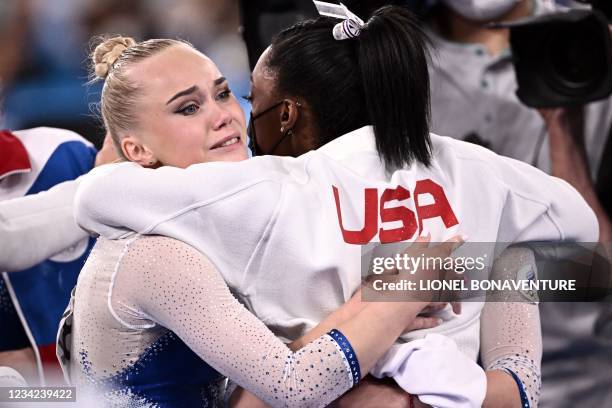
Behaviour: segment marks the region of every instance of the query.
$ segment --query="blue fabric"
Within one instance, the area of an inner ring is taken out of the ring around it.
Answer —
[[[121,395],[128,395],[141,402],[159,407],[169,408],[211,406],[217,406],[220,396],[218,384],[223,378],[219,373],[207,364],[195,353],[177,336],[169,330],[156,341],[140,356],[136,362],[115,375],[102,380],[91,379],[104,388],[104,392],[112,396]],[[85,369],[86,375],[91,364],[88,360],[86,351],[80,351],[81,366]]]
[[[79,258],[70,262],[56,262],[48,260],[26,270],[8,274],[25,319],[37,345],[41,346],[55,343],[59,322],[70,298],[70,292],[76,284],[79,273],[87,258],[95,241],[92,237],[89,241],[87,248]]]
[[[361,378],[360,365],[355,352],[352,346],[347,338],[341,332],[336,329],[332,329],[328,334],[338,344],[342,351],[348,363],[351,370],[351,374],[353,379],[353,387],[357,385]]]
[[[13,289],[26,321],[38,346],[48,345],[55,343],[58,324],[70,297],[70,292],[76,283],[78,275],[95,241],[91,238],[87,248],[79,258],[70,262],[56,262],[48,260],[24,271],[14,272],[8,274]],[[72,180],[89,171],[94,165],[96,153],[95,149],[79,141],[68,141],[58,145],[41,170],[37,178],[25,195],[35,194],[49,189],[55,185],[65,181]],[[24,347],[30,344],[23,344],[23,331],[15,329],[22,324],[16,320],[17,314],[8,310],[0,310],[0,322],[3,328],[11,326],[10,330],[3,330],[0,339],[0,351]],[[6,299],[0,299],[3,304]]]
[[[41,170],[37,178],[25,195],[35,194],[44,191],[62,182],[75,179],[88,172],[94,167],[96,152],[95,148],[89,146],[79,141],[68,141],[59,145],[52,154]]]
[[[512,376],[518,387],[521,401],[521,406],[524,408],[530,408],[530,404],[523,384],[519,377],[512,371],[508,369],[505,370]]]

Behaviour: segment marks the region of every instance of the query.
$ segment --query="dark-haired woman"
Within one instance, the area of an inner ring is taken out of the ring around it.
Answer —
[[[128,230],[177,238],[207,254],[237,296],[276,334],[289,339],[297,337],[347,300],[360,283],[360,244],[371,242],[411,241],[427,230],[436,242],[460,232],[479,242],[517,242],[535,240],[593,240],[598,229],[591,210],[571,187],[530,167],[498,156],[474,146],[428,134],[428,82],[423,39],[412,17],[402,9],[383,8],[364,24],[341,23],[345,36],[333,37],[337,21],[326,19],[300,24],[280,34],[262,60],[261,76],[272,81],[265,100],[258,92],[263,85],[254,77],[252,135],[256,152],[296,155],[325,144],[322,148],[295,159],[269,156],[240,162],[193,165],[184,170],[168,167],[149,169],[128,163],[101,169],[82,184],[78,199],[77,217],[82,226],[110,238],[125,238]],[[479,342],[478,321],[483,304],[468,303],[459,318],[446,313],[439,332],[450,335],[465,354],[475,361]],[[196,98],[187,98],[181,114],[194,121],[214,109]],[[576,226],[571,217],[580,212],[586,221]],[[145,148],[139,148],[142,164],[148,165]],[[104,202],[111,197],[117,198],[111,206]],[[528,361],[517,369],[530,369]],[[412,338],[426,335],[414,332]]]
[[[355,38],[335,42],[329,36],[329,21],[322,20],[297,25],[280,33],[260,58],[253,71],[250,99],[252,106],[250,131],[254,153],[299,156],[366,124],[372,124],[377,147],[386,170],[404,166],[414,161],[426,165],[430,163],[429,110],[429,88],[425,39],[416,20],[407,13],[394,14],[388,9],[379,10]],[[488,386],[484,406],[514,406],[519,403],[537,406],[540,389],[540,375],[541,343],[537,305],[525,303],[500,304],[492,302],[485,305],[481,326],[481,360],[487,372]],[[523,266],[529,256],[515,250],[506,254],[495,270],[497,274],[503,268],[506,272]],[[351,150],[358,139],[344,137],[344,147],[335,142],[334,151]],[[387,36],[394,30],[405,35],[393,38],[404,45],[394,44]],[[349,401],[369,396],[353,391],[354,397],[347,397]],[[508,342],[508,333],[512,333],[513,343]],[[403,153],[397,146],[402,146],[407,149]]]

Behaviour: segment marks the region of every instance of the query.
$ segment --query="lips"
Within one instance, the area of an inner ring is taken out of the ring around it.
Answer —
[[[237,132],[221,139],[210,148],[212,150],[228,146],[230,146],[236,143],[239,143],[241,139],[240,134]]]

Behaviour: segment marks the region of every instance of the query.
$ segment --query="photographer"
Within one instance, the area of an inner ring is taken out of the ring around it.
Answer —
[[[600,224],[600,241],[606,243],[611,240],[610,218],[603,208],[595,192],[593,180],[602,162],[602,155],[612,120],[612,102],[610,98],[581,107],[533,109],[521,104],[515,93],[517,84],[510,48],[510,29],[487,27],[490,22],[513,21],[528,17],[553,12],[560,8],[551,1],[539,0],[462,1],[442,0],[429,11],[427,22],[434,49],[431,67],[432,87],[432,128],[434,132],[483,145],[498,153],[527,162],[566,180],[580,192],[596,213]],[[541,303],[540,308],[543,323],[544,351],[542,366],[543,384],[541,407],[581,406],[585,407],[608,406],[612,400],[609,373],[612,366],[612,354],[596,324],[605,316],[605,304],[591,303]],[[587,367],[588,376],[576,371],[577,366]]]
[[[585,183],[578,169],[586,165],[579,159],[585,159],[588,166],[587,173],[592,178],[596,174],[601,162],[601,156],[612,121],[611,99],[589,104],[585,107],[584,120],[584,137],[585,157],[574,156],[571,163],[565,163],[577,171],[567,172],[552,163],[560,146],[553,144],[561,141],[553,137],[548,127],[551,118],[544,120],[538,111],[522,104],[515,94],[517,85],[509,45],[509,29],[488,28],[487,23],[512,21],[531,16],[554,12],[558,8],[549,0],[510,0],[494,2],[466,2],[451,0],[443,0],[431,9],[428,20],[429,31],[435,50],[431,66],[432,74],[432,123],[434,133],[446,135],[480,144],[500,154],[521,160],[566,179],[580,191],[597,213],[601,228],[601,241],[610,241],[610,221],[598,203],[591,183]],[[554,120],[558,129],[562,124],[558,121],[565,115],[557,115]]]

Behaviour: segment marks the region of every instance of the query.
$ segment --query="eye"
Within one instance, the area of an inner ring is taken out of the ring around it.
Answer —
[[[177,113],[179,113],[183,115],[188,116],[192,115],[198,112],[199,108],[198,104],[192,103],[178,110]]]
[[[249,95],[245,95],[241,97],[249,103],[252,103],[253,98],[252,95],[253,94],[247,94]]]
[[[218,94],[216,99],[221,101],[229,99],[231,94],[231,90],[228,88]]]

